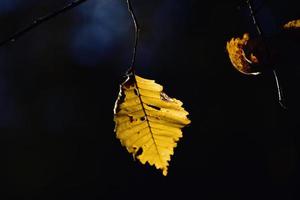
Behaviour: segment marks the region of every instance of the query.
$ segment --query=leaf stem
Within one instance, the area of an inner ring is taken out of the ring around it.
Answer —
[[[33,21],[33,22],[22,29],[16,32],[10,36],[6,39],[0,42],[0,47],[1,47],[9,43],[13,43],[14,42],[21,37],[31,30],[37,27],[43,23],[69,10],[76,7],[81,4],[87,1],[88,0],[74,0],[74,1],[68,4],[61,8],[54,11],[53,12],[46,15],[38,18]]]
[[[132,5],[131,0],[126,0],[127,2],[128,10],[131,16],[134,26],[134,32],[135,30],[134,37],[134,43],[133,52],[132,56],[131,65],[126,74],[135,73],[135,66],[137,50],[138,43],[139,37],[139,33],[140,29],[139,25],[137,21],[137,17],[136,16]]]
[[[257,21],[253,8],[253,6],[251,2],[251,0],[246,0],[246,2],[248,6],[250,11],[250,15],[252,19],[253,23],[254,24],[259,35],[262,39],[263,43],[264,41],[264,36],[261,28]],[[278,96],[278,100],[281,107],[285,109],[286,109],[286,106],[284,104],[284,100],[282,92],[282,88],[279,81],[278,76],[274,67],[273,65],[273,71],[272,69],[273,74],[276,84]],[[268,48],[268,45],[265,44],[267,52],[268,59],[270,60],[270,52]]]

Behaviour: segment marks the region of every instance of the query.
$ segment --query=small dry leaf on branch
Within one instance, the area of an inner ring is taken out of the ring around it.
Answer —
[[[283,25],[283,28],[286,29],[299,29],[300,27],[300,19],[296,19],[298,20],[294,20],[290,21]]]
[[[114,112],[115,130],[117,138],[120,139],[122,145],[126,147],[129,152],[143,164],[147,162],[151,165],[155,165],[156,169],[161,169],[164,175],[166,176],[170,159],[173,154],[178,141],[182,136],[182,128],[190,123],[190,121],[187,117],[188,113],[182,106],[182,102],[174,98],[168,97],[163,91],[163,87],[152,80],[145,79],[133,74],[127,76],[127,80],[120,86],[120,90],[118,98],[115,104]]]
[[[247,75],[257,75],[262,73],[252,67],[253,64],[258,64],[259,62],[258,58],[252,53],[250,53],[249,58],[246,55],[244,48],[246,48],[248,41],[249,43],[250,38],[248,33],[245,33],[242,38],[233,38],[229,41],[227,42],[226,47],[230,60],[233,66],[240,72]]]

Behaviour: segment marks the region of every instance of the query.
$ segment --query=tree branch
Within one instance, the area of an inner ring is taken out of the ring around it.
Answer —
[[[254,13],[253,7],[250,0],[247,0],[247,3],[250,11],[250,15],[253,21],[253,23],[255,26],[258,33],[262,38],[263,36],[260,25],[258,24]]]
[[[282,108],[286,109],[286,105],[285,107],[284,102],[282,91],[282,87],[280,85],[279,79],[276,71],[274,67],[273,67],[272,71],[276,84],[277,91],[279,104],[280,104]],[[255,18],[255,13],[253,9],[253,6],[250,0],[246,0],[246,2],[249,8],[251,17],[258,33],[264,43],[264,36],[261,28],[257,21],[256,16]],[[267,45],[265,44],[267,52],[267,55],[270,62],[270,52]]]
[[[31,24],[16,32],[6,39],[1,42],[0,43],[0,47],[1,47],[9,43],[15,42],[18,39],[24,35],[31,30],[37,27],[43,23],[69,10],[87,1],[88,0],[74,0],[74,1],[55,11],[44,16],[38,18],[31,23]]]
[[[134,26],[134,32],[135,30],[134,39],[134,43],[133,52],[132,56],[131,65],[127,72],[127,74],[134,73],[135,71],[135,66],[137,50],[139,35],[140,28],[135,14],[132,5],[131,0],[127,0],[128,10],[131,16]]]

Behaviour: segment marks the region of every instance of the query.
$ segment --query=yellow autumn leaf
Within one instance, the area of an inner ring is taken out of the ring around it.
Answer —
[[[250,38],[248,33],[245,33],[242,38],[232,38],[228,43],[227,41],[226,47],[230,60],[233,66],[240,72],[244,74],[251,75],[257,75],[261,73],[257,71],[254,71],[250,64],[255,63],[255,64],[259,62],[256,57],[252,53],[249,58],[249,60],[246,56],[243,48],[245,48]]]
[[[117,138],[120,139],[122,145],[126,147],[129,153],[133,154],[142,164],[148,163],[155,166],[157,169],[161,169],[164,175],[166,176],[170,159],[174,152],[174,148],[178,144],[176,143],[182,136],[181,128],[182,128],[191,122],[187,117],[188,113],[182,106],[182,102],[174,98],[168,97],[163,91],[163,87],[155,82],[156,81],[142,78],[132,74],[127,76],[127,80],[120,86],[120,90],[118,98],[115,104],[114,112],[115,130]]]
[[[300,19],[296,20],[294,20],[290,21],[285,24],[284,24],[283,28],[286,29],[295,29],[300,28]]]

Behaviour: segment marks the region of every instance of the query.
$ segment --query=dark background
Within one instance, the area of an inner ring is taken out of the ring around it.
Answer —
[[[299,199],[300,162],[299,157],[299,77],[299,41],[281,35],[280,26],[287,21],[300,17],[296,1],[269,1],[255,0],[257,15],[270,46],[279,52],[277,64],[279,76],[283,86],[288,110],[283,110],[278,103],[275,82],[271,72],[254,77],[241,74],[232,67],[225,50],[226,41],[245,32],[256,34],[244,1],[153,0],[149,1],[132,0],[141,28],[137,60],[137,73],[146,78],[154,79],[164,86],[166,93],[183,101],[185,109],[190,112],[191,125],[183,130],[184,137],[180,140],[170,163],[169,174],[165,177],[152,167],[135,162],[116,138],[114,133],[113,112],[114,103],[125,72],[130,64],[133,42],[133,31],[132,22],[128,14],[125,0],[92,0],[40,26],[15,42],[0,48],[0,121],[1,147],[4,147],[3,165],[4,185],[2,189],[3,199],[107,199],[126,198],[136,199],[161,198],[208,199]],[[36,18],[56,9],[71,1],[63,0],[0,0],[0,38],[4,39]]]

